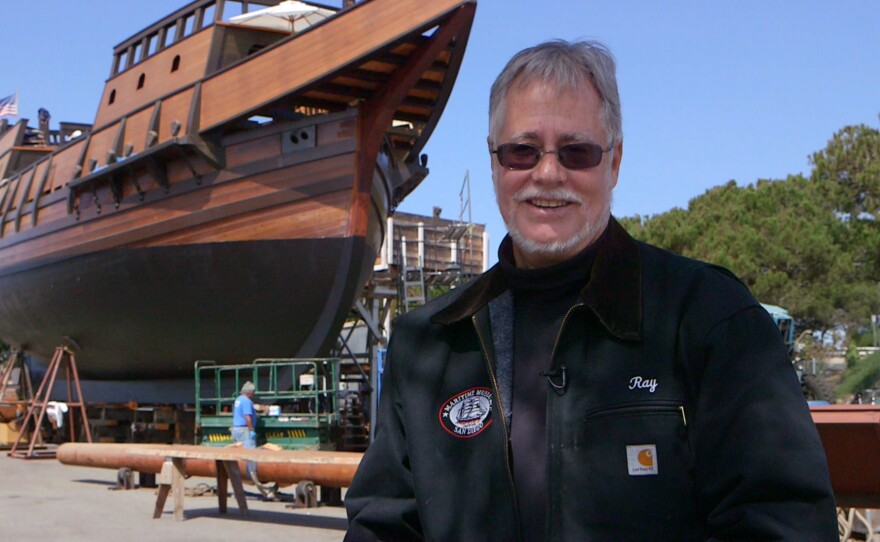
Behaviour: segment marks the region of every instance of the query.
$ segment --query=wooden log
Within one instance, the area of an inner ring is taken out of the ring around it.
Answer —
[[[166,457],[175,457],[186,460],[186,473],[191,476],[216,477],[216,461],[239,461],[239,470],[246,473],[246,461],[257,462],[257,475],[260,480],[287,485],[306,480],[328,487],[348,487],[360,462],[363,454],[352,452],[341,452],[286,450],[276,451],[264,449],[222,448],[188,445],[173,445],[86,443],[65,443],[57,450],[57,458],[61,463],[69,465],[116,469],[127,467],[140,472],[159,473]]]

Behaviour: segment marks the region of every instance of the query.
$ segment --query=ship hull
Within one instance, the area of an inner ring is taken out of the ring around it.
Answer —
[[[355,300],[368,280],[380,246],[394,178],[406,174],[387,157],[375,161],[366,200],[355,204],[355,179],[357,110],[322,117],[255,128],[222,140],[226,167],[215,169],[184,149],[166,151],[166,187],[156,181],[155,170],[134,163],[116,177],[124,180],[115,205],[110,185],[101,185],[75,199],[75,213],[34,225],[21,220],[21,230],[0,240],[0,293],[0,339],[40,360],[49,360],[58,345],[73,344],[81,378],[105,381],[191,379],[195,360],[213,360],[220,364],[245,363],[260,357],[308,357],[328,355]],[[363,235],[349,234],[348,227],[359,204],[366,218]],[[291,133],[314,133],[313,144],[305,147],[285,145]],[[68,202],[50,194],[46,199],[46,214]]]
[[[190,376],[196,359],[210,359],[222,364],[247,362],[257,357],[308,357],[326,354],[369,273],[376,252],[360,238],[338,238],[214,243],[195,245],[112,250],[60,261],[35,269],[0,278],[0,289],[7,293],[1,299],[0,329],[20,341],[26,351],[47,360],[64,337],[73,338],[79,346],[76,357],[81,376],[87,379],[159,379]]]
[[[222,5],[210,0],[195,0],[115,47],[113,65],[92,127],[54,139],[46,128],[41,146],[27,141],[26,121],[0,131],[0,339],[34,358],[48,360],[59,345],[72,345],[81,377],[93,382],[180,383],[192,378],[195,360],[213,360],[220,364],[244,363],[259,357],[306,357],[326,355],[368,279],[381,245],[387,216],[428,173],[422,149],[441,116],[461,63],[475,11],[474,0],[377,0],[361,2],[296,33],[246,27],[223,20]],[[22,160],[36,151],[43,158]]]

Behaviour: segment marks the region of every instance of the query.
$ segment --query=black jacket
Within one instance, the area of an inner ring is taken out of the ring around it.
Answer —
[[[561,390],[548,389],[547,422],[548,540],[593,541],[788,540],[837,541],[836,516],[824,452],[776,326],[743,285],[723,269],[678,256],[632,239],[613,218],[599,246],[590,280],[563,323],[552,358]],[[521,538],[509,459],[511,303],[502,273],[496,266],[468,285],[403,316],[396,324],[385,365],[376,438],[364,458],[345,499],[351,526],[345,540],[513,541]]]

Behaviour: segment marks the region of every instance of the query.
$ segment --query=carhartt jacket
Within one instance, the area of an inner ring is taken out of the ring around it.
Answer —
[[[748,540],[837,541],[836,516],[824,452],[778,329],[742,283],[724,269],[678,256],[632,239],[612,218],[580,301],[566,314],[553,353],[547,405],[547,466],[548,495],[547,541],[744,541]],[[402,317],[397,321],[385,364],[376,437],[361,464],[345,499],[351,526],[345,540],[520,541],[509,446],[512,333],[511,296],[497,265],[469,284]]]

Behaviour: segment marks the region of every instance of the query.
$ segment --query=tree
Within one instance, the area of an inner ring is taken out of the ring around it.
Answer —
[[[880,312],[880,239],[880,130],[863,125],[845,127],[834,135],[825,148],[813,154],[810,159],[814,167],[811,179],[824,199],[825,206],[842,219],[845,225],[841,242],[850,258],[850,263],[862,283],[862,297],[852,307],[853,312],[865,320],[872,314]]]
[[[687,210],[677,209],[656,216],[624,218],[621,222],[635,237],[678,253],[727,267],[739,276],[760,300],[786,307],[802,327],[822,330],[841,325],[851,328],[862,326],[871,313],[880,312],[880,144],[880,132],[865,126],[845,127],[830,140],[826,148],[812,155],[813,171],[809,177],[794,175],[782,180],[762,180],[741,188],[733,181],[711,189],[690,201]]]
[[[814,168],[811,178],[816,183],[829,204],[834,210],[852,218],[865,219],[869,216],[875,221],[880,220],[880,131],[864,125],[846,127],[834,134],[825,148],[813,154],[810,158]]]

